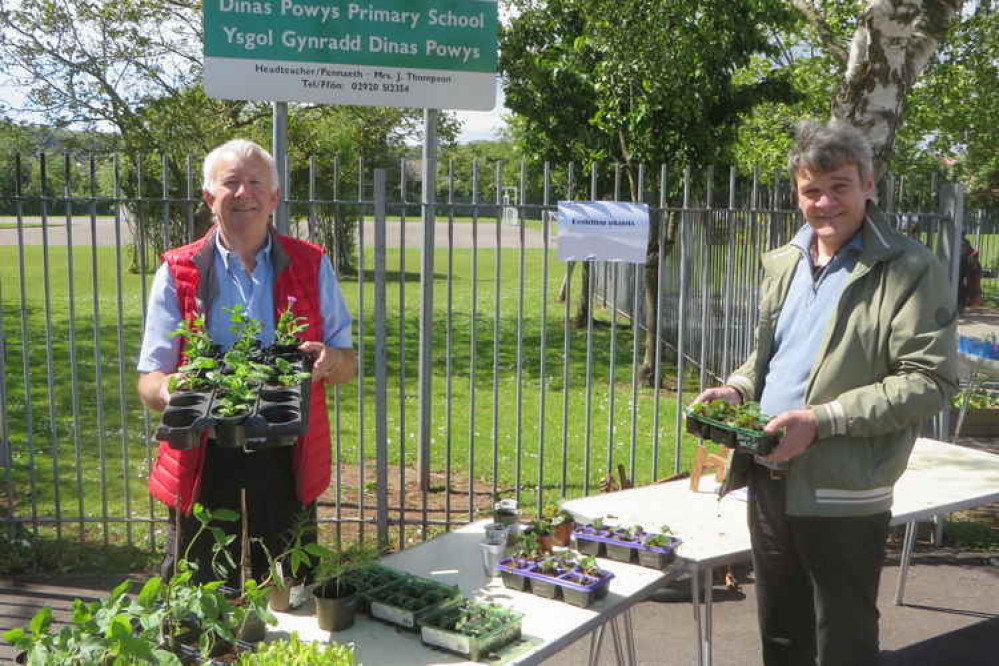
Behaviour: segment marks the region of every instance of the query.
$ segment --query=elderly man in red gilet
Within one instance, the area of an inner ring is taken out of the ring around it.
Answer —
[[[174,553],[184,554],[197,523],[190,514],[195,501],[211,509],[225,508],[241,512],[241,493],[245,491],[249,537],[262,541],[273,555],[281,551],[290,527],[303,513],[308,524],[316,524],[315,500],[329,485],[331,468],[329,426],[323,384],[348,382],[356,373],[356,357],[351,344],[351,320],[329,260],[318,245],[276,234],[269,220],[279,201],[280,193],[274,159],[253,141],[232,140],[214,149],[204,160],[203,200],[211,208],[215,224],[203,238],[165,253],[151,289],[140,360],[138,390],[144,405],[161,412],[169,401],[169,378],[180,365],[184,341],[170,334],[184,321],[203,313],[211,339],[225,349],[233,344],[235,335],[230,329],[230,311],[236,306],[263,324],[260,339],[264,347],[271,344],[279,311],[288,306],[308,323],[300,349],[314,357],[308,432],[292,446],[250,451],[218,446],[210,435],[192,450],[175,450],[162,442],[150,478],[150,492],[170,507],[171,517],[164,574],[171,574]],[[212,538],[202,538],[190,548],[189,560],[198,565],[198,580],[211,580]],[[251,547],[252,576],[259,579],[266,575],[267,557],[256,540]],[[241,534],[242,522],[219,524],[230,533]],[[239,561],[239,538],[229,546],[234,560]],[[235,570],[228,579],[235,582]]]

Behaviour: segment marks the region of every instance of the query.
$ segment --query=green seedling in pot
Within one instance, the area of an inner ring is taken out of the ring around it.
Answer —
[[[584,556],[579,560],[578,567],[585,574],[592,576],[598,576],[600,571],[595,557],[589,556]]]
[[[305,372],[299,372],[293,364],[286,359],[278,357],[274,362],[274,367],[276,371],[276,382],[284,386],[294,386],[310,379],[312,374]]]

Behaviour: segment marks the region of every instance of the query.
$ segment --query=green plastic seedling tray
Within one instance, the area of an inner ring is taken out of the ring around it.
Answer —
[[[711,440],[733,449],[756,455],[767,455],[775,448],[779,439],[774,435],[760,431],[742,428],[711,418],[693,414],[688,410],[686,414],[687,431],[696,436]],[[760,426],[764,425],[767,421],[761,421]]]

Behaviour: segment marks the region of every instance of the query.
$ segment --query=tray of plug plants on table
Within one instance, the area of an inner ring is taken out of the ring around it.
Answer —
[[[657,569],[664,569],[674,560],[677,547],[682,543],[681,539],[673,535],[669,527],[664,524],[658,532],[646,532],[640,524],[630,527],[608,525],[600,519],[580,526],[573,531],[573,538],[580,552],[593,557],[605,557],[627,563],[637,563],[642,566]]]
[[[686,411],[686,430],[696,436],[722,444],[727,447],[756,455],[768,455],[778,443],[779,436],[763,432],[763,428],[771,418],[762,414],[758,403],[751,401],[741,405],[736,405],[720,400],[693,404]]]
[[[459,603],[435,609],[422,618],[420,627],[421,641],[427,645],[465,656],[473,661],[480,661],[488,658],[490,654],[520,639],[523,614],[498,605],[465,599]]]
[[[296,316],[292,308],[294,300],[290,298],[276,325],[274,345],[262,349],[258,339],[262,326],[260,322],[246,315],[240,305],[227,310],[236,339],[231,349],[223,352],[212,341],[207,331],[204,314],[197,314],[182,323],[173,334],[184,339],[184,361],[169,381],[170,398],[156,432],[157,438],[178,449],[189,449],[200,445],[206,432],[212,430],[218,445],[253,450],[291,445],[307,431],[312,358],[297,350],[302,341],[297,337],[306,327],[304,317]]]
[[[439,608],[460,602],[463,597],[458,587],[445,585],[435,581],[411,575],[406,575],[401,578],[391,581],[380,587],[373,588],[359,594],[364,600],[371,617],[411,630],[418,630],[422,616]]]
[[[511,589],[527,592],[550,599],[560,599],[568,603],[585,608],[595,601],[606,596],[613,573],[599,568],[595,557],[581,557],[579,553],[568,549],[554,554],[538,548],[535,541],[526,536],[511,556],[501,559],[497,566],[504,586]]]

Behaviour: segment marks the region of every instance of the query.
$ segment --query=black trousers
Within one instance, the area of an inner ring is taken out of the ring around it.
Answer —
[[[877,597],[879,580],[885,552],[889,513],[860,517],[833,518],[789,517],[785,513],[786,480],[770,478],[769,469],[753,464],[749,484],[749,520],[764,663],[769,666],[875,666],[879,660],[879,649]]]
[[[171,508],[165,558],[160,571],[165,578],[172,576],[176,555],[197,564],[196,582],[223,580],[235,587],[239,586],[242,524],[244,518],[248,519],[248,532],[250,539],[250,557],[253,578],[259,582],[266,578],[269,564],[267,554],[255,538],[263,541],[271,557],[276,557],[285,549],[296,521],[302,520],[309,530],[302,542],[315,541],[316,513],[315,502],[306,508],[296,498],[291,446],[246,453],[241,449],[225,448],[209,443],[204,468],[199,503],[210,510],[225,508],[241,514],[241,490],[246,490],[247,515],[234,522],[213,521],[212,525],[235,537],[226,548],[231,562],[221,555],[214,556],[215,537],[207,530],[190,543],[199,527],[199,521],[192,515],[180,516],[178,532],[177,512]],[[220,572],[216,565],[222,565],[225,570]]]

